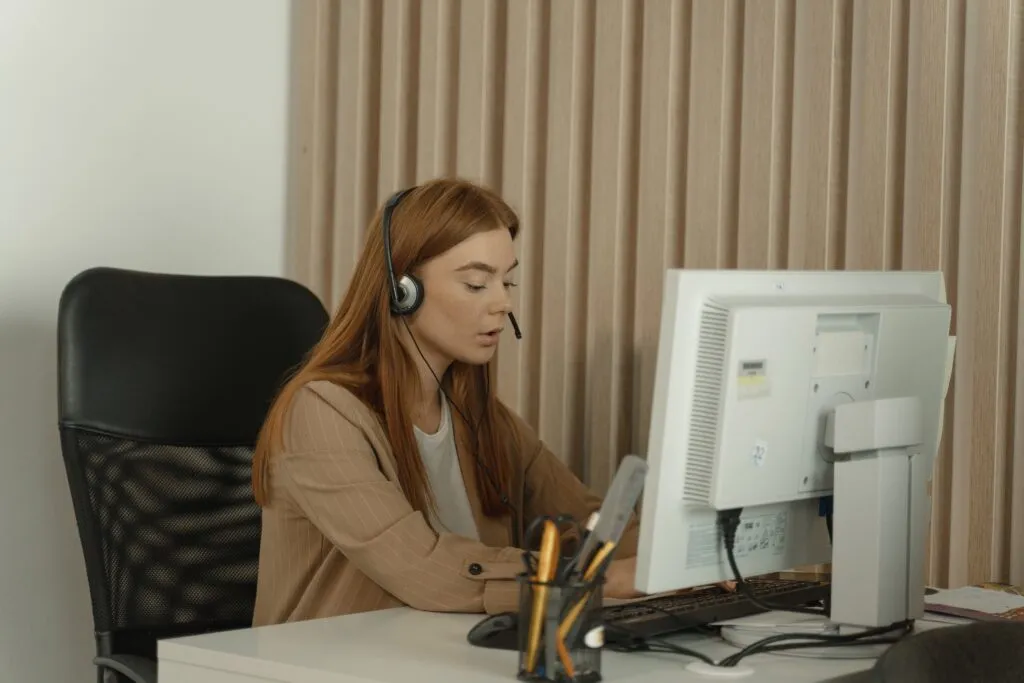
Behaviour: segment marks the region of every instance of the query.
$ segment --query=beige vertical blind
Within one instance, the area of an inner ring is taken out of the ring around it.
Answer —
[[[290,264],[294,275],[334,306],[347,285],[371,216],[389,192],[438,175],[460,175],[495,187],[519,210],[524,228],[519,246],[522,270],[516,305],[525,339],[503,341],[499,356],[499,391],[592,486],[603,491],[622,454],[645,452],[664,272],[667,267],[826,269],[943,269],[960,342],[941,455],[935,471],[930,576],[939,585],[991,579],[1024,582],[1024,421],[1021,295],[1022,146],[1024,142],[1024,2],[1018,0],[341,0],[295,2]]]

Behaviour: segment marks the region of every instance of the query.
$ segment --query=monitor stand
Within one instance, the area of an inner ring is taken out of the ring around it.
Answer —
[[[923,556],[928,514],[927,481],[933,460],[922,453],[923,419],[920,401],[914,396],[857,402],[838,406],[828,417],[824,444],[835,452],[833,495],[834,505],[830,616],[834,623],[871,628],[882,627],[920,618],[924,611],[925,570]]]
[[[755,673],[752,668],[739,664],[733,667],[722,667],[708,664],[701,661],[696,661],[689,664],[684,668],[688,671],[709,678],[721,680],[732,680],[745,678]]]
[[[835,452],[833,493],[834,505],[830,615],[820,617],[781,612],[758,616],[785,622],[753,630],[736,624],[723,625],[722,637],[741,649],[763,638],[784,633],[825,633],[848,634],[909,621],[924,615],[924,531],[927,520],[926,480],[932,460],[921,453],[923,438],[923,417],[920,402],[915,396],[855,402],[838,406],[827,418],[825,444]],[[857,646],[808,648],[780,653],[829,658],[877,658],[890,644]],[[727,680],[747,677],[755,673],[751,666],[720,667],[698,662],[686,666],[689,671],[711,679]]]

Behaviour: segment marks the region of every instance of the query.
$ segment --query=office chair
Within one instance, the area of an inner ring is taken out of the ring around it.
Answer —
[[[823,683],[1019,683],[1024,680],[1024,623],[1008,621],[992,621],[971,623],[928,630],[907,637],[887,650],[870,670],[833,678]]]
[[[167,275],[96,267],[78,274],[63,289],[58,309],[59,425],[61,447],[86,567],[95,630],[97,678],[100,683],[156,683],[156,641],[163,638],[250,626],[255,592],[261,522],[251,489],[251,452],[273,395],[319,339],[327,323],[327,313],[312,292],[288,280],[267,277]]]

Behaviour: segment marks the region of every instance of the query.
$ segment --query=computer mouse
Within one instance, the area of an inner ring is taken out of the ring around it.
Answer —
[[[471,628],[467,635],[468,642],[474,646],[497,649],[518,650],[518,615],[514,613],[502,613],[486,617]]]

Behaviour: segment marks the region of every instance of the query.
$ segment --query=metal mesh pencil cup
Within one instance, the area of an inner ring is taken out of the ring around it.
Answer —
[[[602,602],[603,598],[603,577],[589,582],[579,578],[564,581],[542,582],[535,581],[521,573],[518,577],[519,591],[518,647],[518,679],[525,681],[558,681],[578,683],[595,683],[601,680],[601,649],[603,642]]]

